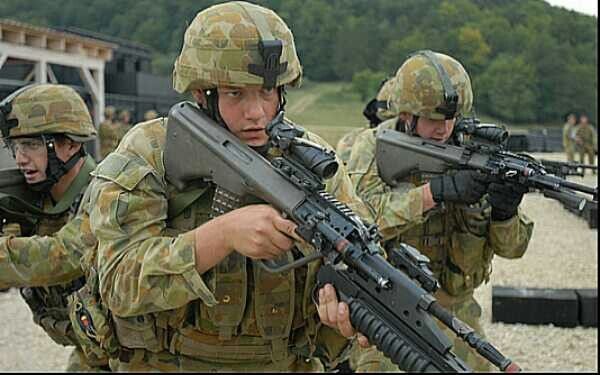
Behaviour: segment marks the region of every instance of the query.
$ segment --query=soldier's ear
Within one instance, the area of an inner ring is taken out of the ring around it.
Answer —
[[[204,108],[208,107],[207,106],[207,102],[205,93],[201,90],[191,90],[191,93],[197,103]]]

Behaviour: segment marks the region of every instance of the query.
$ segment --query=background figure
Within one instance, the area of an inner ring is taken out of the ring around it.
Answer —
[[[576,121],[576,115],[572,113],[567,115],[567,120],[563,127],[563,147],[567,157],[567,161],[572,162],[574,161],[575,145],[575,141]]]
[[[119,111],[117,120],[115,117],[115,111],[114,107],[110,106],[106,108],[105,114],[106,118],[99,128],[100,148],[101,159],[103,159],[118,146],[119,142],[131,127],[130,120],[130,112],[126,109]]]
[[[157,118],[158,116],[158,112],[152,109],[145,112],[144,117],[144,121],[149,121]]]
[[[595,154],[597,151],[597,134],[593,126],[590,124],[587,115],[581,114],[579,124],[575,127],[576,134],[575,139],[576,147],[579,157],[579,162],[586,165],[585,158],[587,154],[588,164],[595,165]],[[591,173],[596,174],[595,169]],[[585,170],[581,171],[585,174]]]
[[[131,114],[129,110],[125,109],[124,109],[119,112],[118,119],[119,126],[120,132],[120,136],[119,140],[122,139],[125,134],[130,130],[132,126],[131,121]]]

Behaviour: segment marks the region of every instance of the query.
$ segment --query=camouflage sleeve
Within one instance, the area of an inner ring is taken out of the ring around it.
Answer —
[[[358,135],[353,145],[347,168],[350,179],[356,190],[357,195],[361,198],[375,219],[384,239],[393,238],[413,226],[423,222],[428,215],[423,215],[423,188],[410,183],[402,183],[391,189],[379,176],[375,156],[375,130],[368,129]]]
[[[43,236],[21,237],[8,236],[0,238],[0,288],[50,286],[67,282],[79,277],[83,274],[80,265],[80,260],[85,249],[95,246],[95,241],[89,229],[89,222],[85,216],[79,214],[70,220],[57,232],[51,236]]]
[[[488,246],[498,255],[505,258],[518,258],[522,257],[526,250],[532,235],[534,224],[532,220],[519,209],[518,214],[508,220],[502,221],[492,221],[490,225]]]
[[[94,173],[95,177],[91,184],[90,209],[90,221],[92,229],[98,240],[98,271],[101,297],[114,314],[125,317],[178,308],[195,299],[200,299],[209,306],[216,305],[216,300],[195,268],[195,238],[190,232],[173,237],[165,235],[167,212],[166,183],[162,161],[162,145],[164,141],[164,127],[148,122],[146,126],[138,126],[125,137],[115,153],[110,154],[98,167]]]

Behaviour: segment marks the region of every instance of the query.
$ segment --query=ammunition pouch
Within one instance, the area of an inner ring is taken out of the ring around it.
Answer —
[[[34,322],[42,327],[52,340],[61,345],[66,346],[80,346],[69,319],[67,304],[69,295],[82,286],[84,282],[84,278],[82,277],[65,286],[40,287],[28,288],[30,287],[21,288],[20,293],[32,311]]]
[[[452,296],[461,296],[471,292],[483,282],[489,280],[489,275],[491,271],[491,259],[493,255],[486,246],[486,238],[467,233],[453,232],[451,239],[451,243],[448,249],[448,258],[440,276],[440,282],[444,290]]]
[[[120,347],[114,336],[110,314],[106,308],[100,303],[97,295],[93,293],[89,284],[87,284],[79,290],[69,296],[69,303],[68,307],[70,320],[73,325],[73,331],[78,341],[80,347],[85,355],[88,362],[95,363],[106,364],[110,358],[114,358],[118,356]]]

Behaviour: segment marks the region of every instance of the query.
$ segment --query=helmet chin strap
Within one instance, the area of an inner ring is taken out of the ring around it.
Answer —
[[[220,115],[218,95],[217,89],[215,87],[214,89],[204,90],[207,105],[205,109],[202,105],[201,108],[208,116],[214,120],[221,126],[229,130],[229,129]],[[283,111],[287,102],[285,95],[287,94],[284,85],[277,87],[279,99],[278,107],[276,113]],[[257,146],[248,146],[262,155],[266,155],[270,147],[268,141],[265,145]]]
[[[52,188],[60,179],[63,176],[71,170],[80,159],[86,155],[83,145],[80,148],[78,152],[65,162],[59,159],[56,153],[55,146],[55,139],[51,136],[48,137],[44,136],[47,152],[48,162],[46,170],[46,180],[31,184],[30,186],[32,190],[40,192],[49,192]]]
[[[397,131],[403,132],[409,135],[416,135],[416,129],[419,117],[420,116],[414,115],[412,115],[412,118],[409,124],[406,120],[401,121],[400,119],[397,121],[396,128]]]

